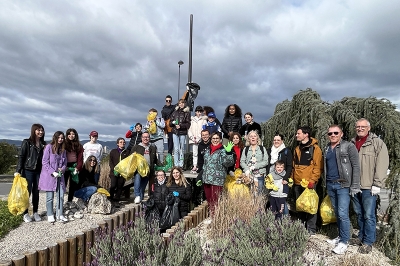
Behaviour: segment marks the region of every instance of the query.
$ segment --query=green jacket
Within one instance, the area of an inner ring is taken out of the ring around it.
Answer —
[[[387,172],[389,164],[389,160],[388,151],[386,146],[384,142],[375,134],[370,132],[365,142],[361,147],[359,151],[360,169],[360,173],[361,177],[360,179],[361,189],[371,189],[372,186],[380,187],[380,188],[384,187],[384,182],[387,176]],[[355,143],[356,141],[354,137],[351,141]]]

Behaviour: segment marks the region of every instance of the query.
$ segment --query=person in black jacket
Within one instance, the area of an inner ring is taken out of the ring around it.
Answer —
[[[42,163],[43,151],[46,144],[44,140],[45,132],[43,126],[40,124],[33,124],[31,127],[31,133],[29,139],[24,139],[21,145],[21,149],[19,153],[17,166],[15,175],[19,173],[23,177],[25,178],[28,184],[29,197],[32,193],[33,216],[35,221],[41,221],[41,218],[38,213],[39,197],[38,183],[42,167]],[[32,217],[28,213],[28,209],[26,209],[24,213],[23,220],[26,222],[32,222]]]
[[[180,200],[179,210],[180,212],[180,217],[182,218],[188,214],[190,205],[190,201],[192,193],[191,187],[190,185],[184,176],[183,173],[182,169],[179,167],[174,167],[172,170],[167,182],[167,194],[172,193],[176,198],[177,196]]]
[[[109,164],[110,170],[109,177],[111,182],[110,191],[110,199],[116,202],[120,201],[121,195],[124,188],[125,181],[126,181],[124,177],[119,174],[115,175],[114,169],[117,164],[122,160],[129,156],[130,152],[125,147],[125,139],[121,138],[117,138],[117,148],[112,150],[109,155]],[[125,194],[125,196],[129,195],[129,189],[133,185],[129,185],[124,190],[128,190]]]
[[[168,190],[166,186],[166,178],[165,173],[163,170],[159,170],[156,174],[156,178],[157,178],[156,182],[154,183],[153,194],[154,202],[159,212],[160,216],[162,215],[164,210],[166,206],[166,196],[168,195],[167,190]]]
[[[241,128],[239,132],[243,139],[245,143],[247,140],[247,134],[251,131],[256,131],[262,140],[261,127],[259,123],[254,122],[252,113],[248,112],[244,115],[244,118],[246,122]]]
[[[74,197],[78,198],[77,205],[82,209],[87,205],[90,198],[97,190],[101,186],[96,185],[95,178],[95,174],[99,172],[99,165],[97,159],[94,155],[90,155],[87,160],[86,160],[82,169],[79,173],[79,181],[77,186],[79,189],[75,190]]]
[[[239,132],[242,126],[242,113],[241,109],[238,105],[234,104],[233,104],[226,106],[224,117],[221,128],[223,133],[223,145],[225,145],[228,143],[229,139],[233,132]]]
[[[172,104],[172,96],[168,95],[165,97],[165,101],[166,103],[162,109],[161,114],[165,122],[165,126],[164,131],[166,135],[167,133],[168,139],[168,153],[172,155],[173,153],[173,136],[172,129],[170,126],[170,117],[173,112],[174,112],[176,105],[174,104]]]
[[[142,124],[140,123],[136,123],[136,124],[131,126],[129,130],[126,132],[125,136],[126,138],[130,138],[130,141],[127,148],[125,148],[129,151],[130,151],[132,147],[140,143],[141,142],[142,130]]]
[[[283,161],[284,163],[284,169],[286,172],[285,176],[283,177],[283,181],[284,185],[288,184],[289,179],[291,175],[293,166],[292,165],[293,161],[293,157],[292,153],[290,149],[286,147],[283,141],[284,140],[284,136],[278,133],[276,133],[273,140],[273,144],[271,148],[267,149],[267,152],[270,159],[270,161],[267,169],[268,169],[270,173],[274,171],[274,165],[277,160]],[[288,214],[287,202],[286,204],[285,202],[284,214]]]

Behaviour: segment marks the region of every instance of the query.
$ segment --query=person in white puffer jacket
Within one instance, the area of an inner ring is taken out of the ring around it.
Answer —
[[[202,115],[204,110],[203,110],[202,106],[197,106],[195,109],[195,116],[191,116],[191,124],[189,130],[188,129],[189,142],[192,146],[193,156],[193,167],[191,171],[193,173],[197,173],[198,150],[198,145],[201,140],[201,132],[203,128],[203,124],[205,126],[207,117]]]

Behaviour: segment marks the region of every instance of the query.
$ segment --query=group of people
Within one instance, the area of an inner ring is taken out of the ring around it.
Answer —
[[[150,108],[145,126],[139,123],[132,125],[126,134],[126,138],[130,138],[129,146],[125,147],[125,139],[119,137],[116,142],[117,148],[110,151],[110,199],[118,202],[123,194],[129,198],[130,187],[134,186],[134,203],[140,203],[143,199],[147,184],[160,214],[165,208],[167,195],[171,194],[180,200],[180,216],[184,217],[188,213],[192,195],[198,187],[202,187],[212,215],[224,186],[227,174],[233,176],[236,169],[241,169],[245,176],[251,179],[258,195],[268,195],[270,209],[275,213],[277,219],[289,213],[286,199],[289,192],[289,183],[293,181],[293,191],[296,200],[305,191],[304,180],[308,189],[314,189],[320,181],[326,188],[336,215],[338,227],[338,237],[328,242],[336,246],[331,250],[338,254],[345,254],[349,244],[359,245],[359,253],[370,253],[376,237],[376,221],[375,212],[376,200],[384,181],[389,162],[387,147],[381,139],[370,131],[370,122],[363,118],[356,122],[355,131],[357,136],[349,142],[342,139],[343,133],[340,125],[331,125],[327,130],[328,145],[322,149],[318,145],[318,140],[311,137],[312,129],[307,126],[300,126],[296,133],[297,146],[293,151],[285,146],[283,134],[275,134],[271,147],[266,148],[261,143],[261,126],[253,120],[253,115],[249,112],[244,115],[245,122],[243,126],[241,108],[235,104],[228,105],[221,123],[210,106],[197,106],[192,117],[184,99],[179,100],[177,105],[172,105],[172,97],[168,95],[160,117],[156,109]],[[90,141],[82,146],[75,128],[68,129],[65,134],[60,131],[55,132],[50,144],[46,144],[44,140],[45,131],[41,124],[33,124],[30,138],[23,140],[16,171],[28,180],[28,192],[32,195],[33,217],[29,216],[27,209],[24,214],[24,222],[41,221],[38,212],[39,190],[46,190],[46,203],[48,222],[67,221],[63,214],[63,197],[66,184],[70,182],[67,205],[75,196],[85,204],[99,187],[100,162],[103,150],[97,140],[99,134],[95,131],[90,132]],[[133,153],[142,154],[151,169],[146,177],[136,172],[131,185],[127,184],[127,180],[113,169],[119,162]],[[195,187],[191,186],[182,172],[184,145],[187,136],[192,147],[193,153],[193,167],[190,172],[199,174]],[[155,165],[162,165],[164,156],[164,137],[168,138],[168,153],[173,154],[174,165],[167,179],[165,170],[155,171]],[[304,224],[310,235],[315,235],[317,215],[297,211],[297,216]],[[357,215],[359,229],[358,238],[351,238],[349,212],[350,200]],[[268,191],[266,187],[267,178],[272,178],[275,189]],[[56,215],[54,219],[53,204],[54,193],[56,193]]]

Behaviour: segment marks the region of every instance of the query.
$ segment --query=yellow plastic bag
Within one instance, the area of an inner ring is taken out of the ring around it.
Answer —
[[[23,213],[29,206],[29,193],[27,187],[27,183],[26,179],[22,177],[19,174],[14,177],[13,184],[8,197],[8,207],[11,214],[15,215],[19,215]]]
[[[228,174],[226,177],[224,185],[225,188],[228,193],[228,195],[235,198],[236,197],[250,197],[250,190],[249,186],[244,183],[242,172],[240,169],[236,169],[234,173],[234,177]]]
[[[149,175],[150,170],[149,166],[146,160],[142,155],[138,154],[135,153],[136,157],[137,166],[137,170],[141,177],[145,177]]]
[[[137,169],[137,162],[136,158],[138,158],[134,155],[137,153],[134,153],[119,162],[114,168],[115,171],[117,172],[126,179],[131,179],[136,171]]]
[[[323,200],[320,207],[320,215],[322,219],[322,225],[326,225],[330,223],[333,223],[337,221],[335,214],[334,209],[331,203],[331,201],[329,195],[326,195],[326,196]]]
[[[148,132],[153,135],[154,134],[157,132],[157,128],[155,120],[156,118],[157,113],[155,112],[149,112],[148,116],[147,114],[147,119],[150,125],[148,129]]]
[[[97,191],[99,193],[101,193],[107,196],[108,197],[110,197],[110,193],[105,189],[103,188],[98,188]]]
[[[300,212],[304,212],[312,214],[316,214],[318,210],[318,204],[319,198],[316,192],[312,189],[305,188],[303,192],[296,201],[296,211]]]

